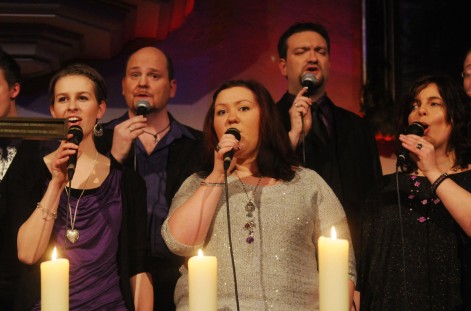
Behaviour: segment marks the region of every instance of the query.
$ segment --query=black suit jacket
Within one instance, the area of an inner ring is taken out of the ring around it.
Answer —
[[[18,259],[17,252],[16,237],[16,233],[12,226],[10,213],[8,211],[7,201],[8,195],[8,189],[7,182],[8,178],[11,173],[11,167],[14,167],[19,156],[15,156],[0,184],[0,310],[11,310],[14,301],[13,297],[18,279],[20,275],[20,271],[21,265]],[[10,141],[6,142],[7,141],[0,142],[3,147],[12,146],[17,147],[17,155],[21,150],[19,141],[14,142]]]
[[[327,144],[322,142],[315,135],[312,128],[305,138],[306,167],[313,169],[327,182],[336,194],[345,210],[351,233],[355,253],[359,250],[358,244],[360,239],[361,211],[368,194],[382,174],[376,142],[374,136],[367,123],[357,115],[345,109],[338,107],[327,97],[326,103],[332,111],[333,119],[333,136]],[[289,110],[296,96],[286,93],[277,104],[285,128],[288,132],[291,127],[290,123]],[[302,145],[297,147],[297,153],[301,155]]]

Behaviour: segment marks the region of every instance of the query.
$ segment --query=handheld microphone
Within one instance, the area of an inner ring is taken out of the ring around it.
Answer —
[[[301,78],[301,84],[303,87],[307,87],[307,90],[304,95],[305,96],[309,97],[313,95],[316,87],[317,79],[315,75],[313,73],[309,72],[304,74],[303,74]]]
[[[227,171],[232,161],[232,160],[234,153],[234,149],[231,149],[231,150],[225,153],[223,157],[224,165],[224,170]],[[239,142],[241,138],[240,131],[235,128],[230,128],[226,130],[225,134],[230,134],[234,136]]]
[[[142,100],[138,100],[136,104],[136,114],[139,115],[145,116],[148,112],[149,113],[151,107],[149,102],[146,100],[140,99]]]
[[[73,137],[68,141],[78,145],[79,145],[83,137],[83,131],[81,127],[76,125],[72,126],[68,129],[68,134],[73,134]],[[75,171],[77,159],[78,149],[75,154],[70,155],[68,162],[67,169],[68,176],[68,180],[71,181],[73,177]]]
[[[428,126],[419,122],[415,122],[411,124],[410,124],[405,134],[413,134],[419,136],[423,136],[425,130]],[[399,153],[397,155],[397,161],[396,166],[399,166],[404,162],[409,151],[403,147],[401,146]]]
[[[312,73],[310,72],[306,72],[308,73],[303,74],[301,78],[301,84],[303,87],[307,87],[307,89],[305,93],[304,92],[304,96],[309,97],[313,95],[316,87],[317,80],[316,76]],[[304,117],[301,113],[302,131],[301,137],[302,141],[302,155],[303,163],[306,163],[305,146],[305,134]]]

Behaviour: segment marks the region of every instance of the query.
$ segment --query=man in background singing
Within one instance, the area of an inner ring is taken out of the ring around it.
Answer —
[[[169,100],[175,96],[177,85],[174,75],[172,60],[162,51],[154,47],[145,47],[133,53],[128,59],[122,83],[122,93],[127,106],[127,112],[122,116],[104,125],[104,137],[103,152],[111,152],[111,156],[120,163],[134,168],[145,179],[147,188],[148,222],[151,247],[151,264],[154,292],[154,310],[165,311],[175,310],[173,299],[175,284],[180,275],[178,271],[183,262],[183,258],[170,253],[162,238],[161,227],[167,216],[171,200],[183,181],[197,169],[200,160],[199,156],[202,136],[201,132],[180,123],[172,117],[167,108]]]
[[[279,67],[281,74],[286,77],[288,84],[288,90],[278,102],[277,106],[281,114],[284,126],[289,135],[292,146],[304,161],[305,166],[314,170],[329,184],[341,202],[346,214],[353,243],[354,251],[358,250],[358,243],[360,235],[360,225],[361,209],[368,193],[381,175],[381,166],[374,136],[366,122],[357,115],[334,104],[326,94],[326,87],[330,74],[330,56],[331,46],[328,32],[322,25],[314,23],[297,23],[288,28],[281,36],[278,43]]]

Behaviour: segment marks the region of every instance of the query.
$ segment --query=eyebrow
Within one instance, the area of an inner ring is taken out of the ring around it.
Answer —
[[[293,47],[294,50],[298,49],[309,50],[312,46],[316,51],[322,49],[326,50],[328,49],[327,46],[319,45],[311,46],[313,45],[300,45],[302,46]]]
[[[91,95],[89,94],[93,94],[93,92],[87,91],[80,91],[76,92],[73,92],[73,94],[81,95],[86,94]],[[66,91],[64,92],[60,92],[55,95],[55,97],[62,95],[62,96],[65,95],[69,96],[70,92]]]
[[[128,68],[128,71],[137,70],[145,71],[156,72],[160,72],[160,70],[156,68],[151,67],[150,69],[149,67],[147,71],[147,68],[143,68],[139,66],[136,66]]]
[[[431,96],[426,98],[426,102],[428,102],[434,100],[439,100],[444,102],[443,98],[439,96]],[[420,103],[422,102],[418,99],[420,98],[416,98],[412,103],[413,104]]]
[[[223,102],[215,103],[215,105],[223,105],[238,104],[243,102],[247,102],[253,104],[255,103],[247,99],[243,99],[235,102],[227,103]]]

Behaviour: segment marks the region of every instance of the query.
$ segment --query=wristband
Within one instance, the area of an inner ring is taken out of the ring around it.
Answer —
[[[438,187],[445,179],[449,178],[449,175],[446,173],[444,173],[438,177],[433,183],[431,187],[431,190],[434,195],[436,195],[436,191]]]
[[[200,186],[218,187],[221,187],[225,185],[225,183],[215,183],[203,181],[201,181],[200,184]]]

